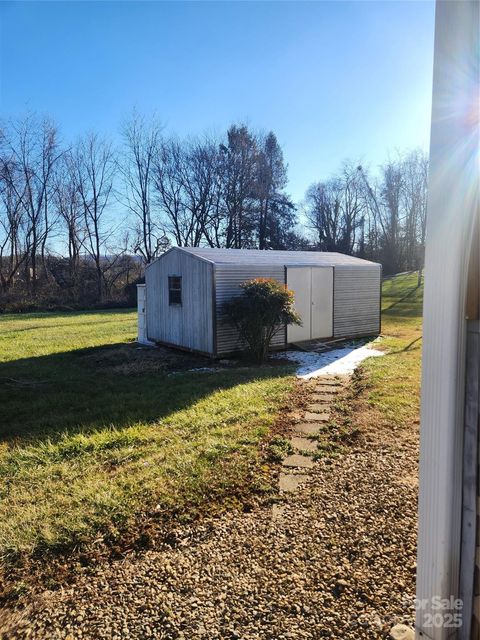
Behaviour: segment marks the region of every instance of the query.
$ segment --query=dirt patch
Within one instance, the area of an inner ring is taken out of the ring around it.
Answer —
[[[159,345],[153,347],[140,345],[136,342],[124,344],[113,345],[94,350],[81,356],[82,362],[97,369],[117,375],[132,376],[139,376],[152,373],[159,374],[172,374],[186,372],[201,372],[216,371],[224,369],[250,367],[256,364],[249,360],[247,354],[240,354],[235,358],[229,358],[217,359],[177,349]],[[271,357],[262,366],[275,368],[293,365],[290,360],[279,357]]]
[[[129,376],[142,375],[149,373],[168,373],[212,366],[212,359],[198,355],[161,346],[153,347],[142,346],[135,343],[116,345],[98,349],[81,357],[85,363],[112,374]]]

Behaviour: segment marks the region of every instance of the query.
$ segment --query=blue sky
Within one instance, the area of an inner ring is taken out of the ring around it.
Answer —
[[[135,106],[147,115],[155,111],[169,133],[182,135],[225,130],[231,122],[245,121],[255,129],[275,130],[289,165],[289,190],[296,201],[301,200],[308,185],[333,173],[345,158],[360,160],[374,169],[390,152],[417,146],[428,148],[433,50],[434,2],[86,2],[0,2],[0,113],[9,117],[32,110],[51,115],[59,124],[66,141],[90,129],[117,137],[120,122]]]

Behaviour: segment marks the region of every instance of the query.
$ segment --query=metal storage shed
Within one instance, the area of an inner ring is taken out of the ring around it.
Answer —
[[[222,312],[223,302],[242,292],[239,286],[244,281],[258,277],[272,278],[286,285],[294,291],[296,308],[302,318],[303,326],[291,326],[278,332],[272,342],[272,347],[280,348],[290,343],[314,339],[377,335],[380,330],[380,307],[381,265],[357,258],[337,253],[175,247],[146,267],[145,298],[146,336],[148,340],[192,350],[214,356],[224,355],[242,348],[235,330],[227,321]]]

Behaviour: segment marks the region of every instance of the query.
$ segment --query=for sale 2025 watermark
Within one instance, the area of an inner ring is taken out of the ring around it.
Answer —
[[[462,627],[463,600],[454,597],[444,598],[437,596],[431,598],[423,599],[411,597],[403,599],[401,608],[405,611],[404,615],[395,614],[382,616],[375,612],[365,613],[360,616],[352,617],[352,623],[381,628],[391,627],[397,624],[407,624],[407,626],[413,626],[415,619],[418,627],[425,630],[443,628],[457,629]]]
[[[462,625],[463,600],[451,596],[448,598],[442,598],[439,596],[433,596],[432,598],[422,599],[415,598],[413,602],[415,610],[417,614],[417,624],[422,628],[460,628]]]

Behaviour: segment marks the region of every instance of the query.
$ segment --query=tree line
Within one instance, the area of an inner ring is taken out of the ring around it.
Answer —
[[[310,231],[314,247],[326,251],[337,251],[382,263],[384,274],[392,274],[410,270],[418,270],[420,279],[424,256],[427,200],[428,160],[427,155],[417,149],[397,156],[381,165],[374,180],[370,178],[368,171],[361,165],[346,161],[338,173],[326,181],[313,184],[307,191],[305,208],[306,224]]]
[[[0,123],[0,303],[3,309],[69,305],[86,306],[134,302],[135,284],[142,276],[143,268],[172,245],[215,247],[338,251],[382,262],[386,274],[422,267],[425,227],[427,159],[420,151],[409,152],[383,164],[374,179],[366,168],[348,161],[329,179],[315,183],[307,191],[304,202],[295,205],[287,192],[287,168],[281,147],[274,132],[258,133],[243,124],[233,124],[224,135],[206,135],[181,139],[166,135],[159,121],[134,112],[122,125],[119,145],[96,133],[87,133],[72,144],[65,144],[54,121],[33,115]]]

